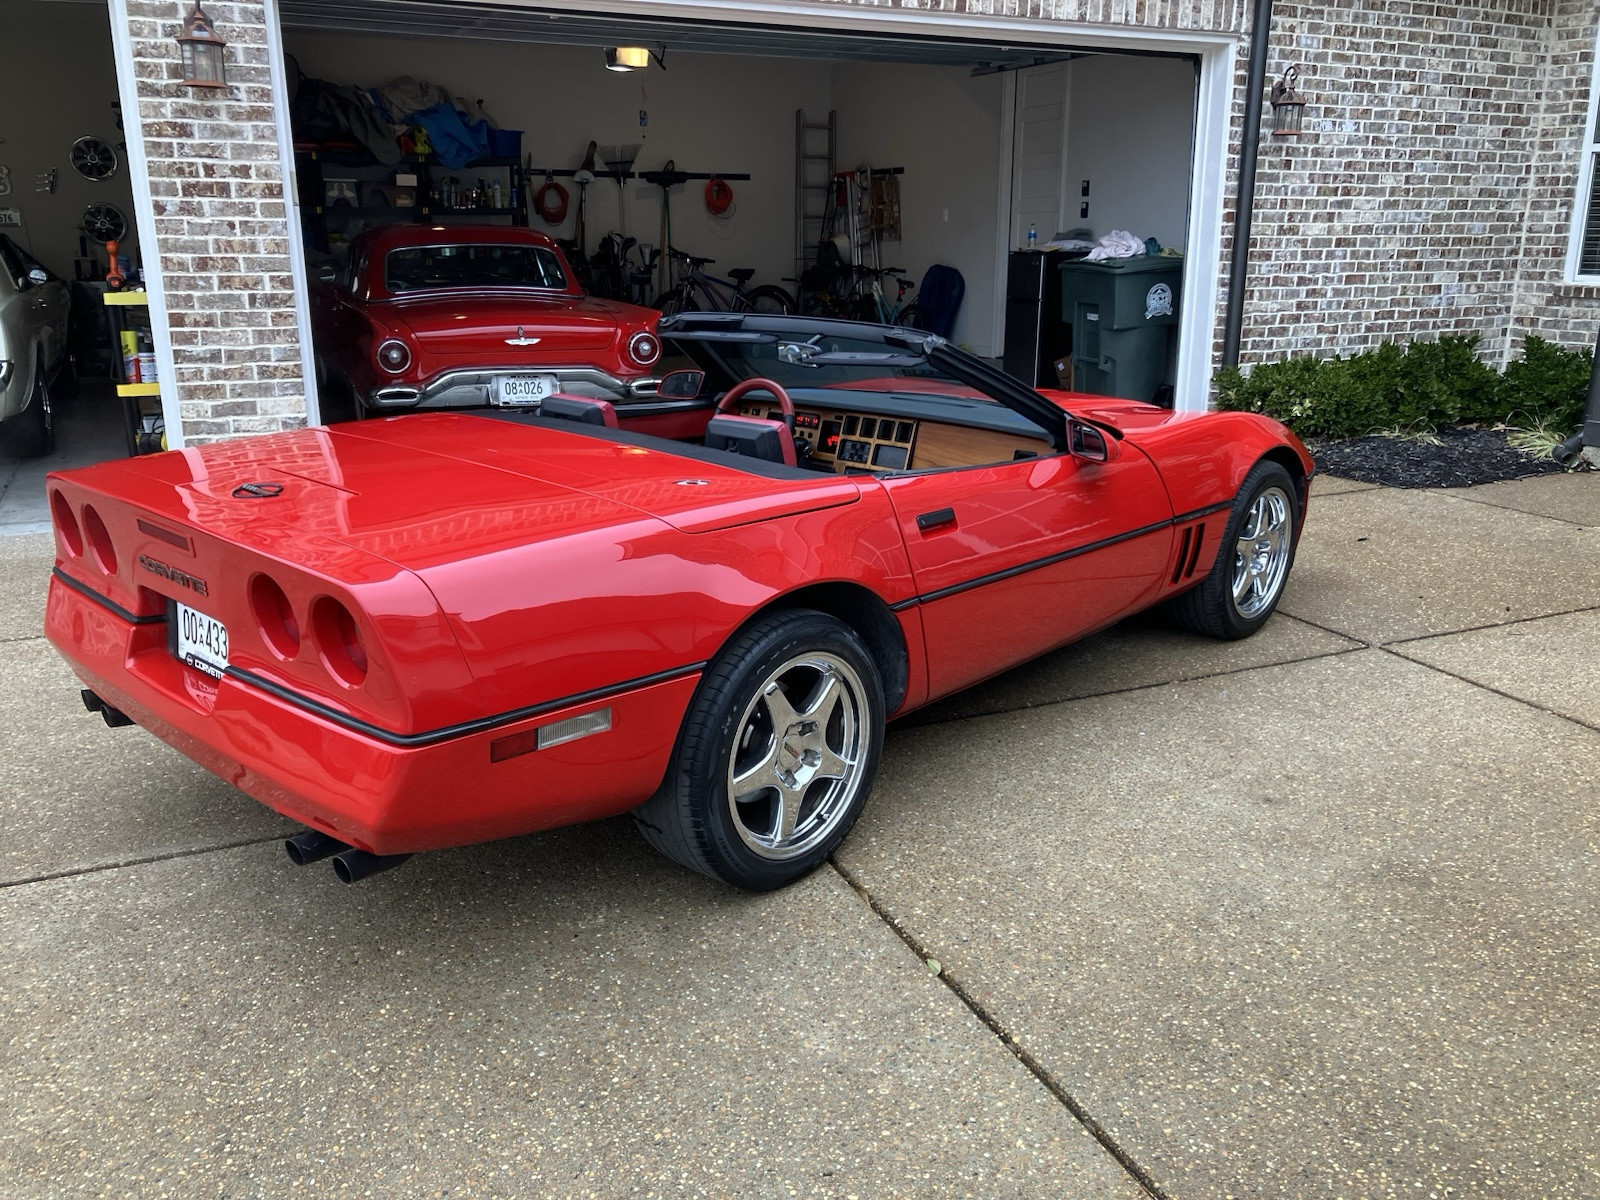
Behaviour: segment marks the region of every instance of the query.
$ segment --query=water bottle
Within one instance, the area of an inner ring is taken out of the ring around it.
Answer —
[[[1031,224],[1027,236],[1027,250],[1034,251],[1037,247],[1037,234],[1035,225]]]

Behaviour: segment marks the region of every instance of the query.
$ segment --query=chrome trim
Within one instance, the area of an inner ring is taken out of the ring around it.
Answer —
[[[530,366],[524,363],[514,366],[459,369],[443,372],[418,387],[384,386],[373,389],[366,395],[366,403],[373,408],[439,408],[480,407],[490,404],[490,390],[495,376],[555,375],[560,383],[561,390],[598,399],[617,400],[655,397],[661,380],[654,377],[623,379],[598,368],[585,365]]]

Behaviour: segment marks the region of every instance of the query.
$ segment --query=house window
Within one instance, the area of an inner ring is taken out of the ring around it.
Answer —
[[[1600,283],[1600,129],[1597,125],[1597,110],[1600,106],[1600,47],[1597,48],[1591,80],[1589,104],[1573,214],[1573,224],[1567,262],[1567,275],[1570,280]]]

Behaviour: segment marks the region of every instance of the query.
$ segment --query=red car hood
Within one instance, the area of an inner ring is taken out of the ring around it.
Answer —
[[[621,325],[651,325],[659,314],[633,306],[586,296],[503,293],[497,294],[429,294],[383,302],[382,310],[411,331],[421,349],[434,355],[457,359],[491,362],[531,352],[543,356],[571,351],[596,350],[612,347]],[[508,339],[540,339],[537,345],[510,345]]]
[[[852,503],[860,499],[860,485],[846,477],[817,474],[814,480],[776,479],[644,447],[464,414],[416,415],[237,440],[86,469],[79,477],[168,518],[315,569],[348,559],[350,549],[416,571],[561,537],[594,534],[608,538],[628,523],[657,520],[694,534],[784,515]],[[236,499],[234,490],[247,483],[278,485],[282,492],[257,498]]]

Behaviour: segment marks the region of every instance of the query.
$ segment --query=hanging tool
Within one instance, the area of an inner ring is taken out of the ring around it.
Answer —
[[[596,178],[594,170],[598,143],[591,141],[588,145],[582,165],[573,175],[573,179],[579,190],[579,194],[575,227],[575,238],[580,258],[587,258],[586,243],[586,200],[587,188]]]
[[[642,146],[638,143],[601,147],[599,153],[606,166],[607,171],[616,181],[619,195],[618,214],[618,231],[626,235],[625,206],[625,183],[632,175],[632,167]]]
[[[659,273],[659,291],[665,292],[670,286],[670,256],[669,251],[671,246],[670,189],[688,181],[689,175],[676,169],[674,160],[669,159],[660,170],[642,173],[641,178],[661,188],[661,227],[657,266]]]

